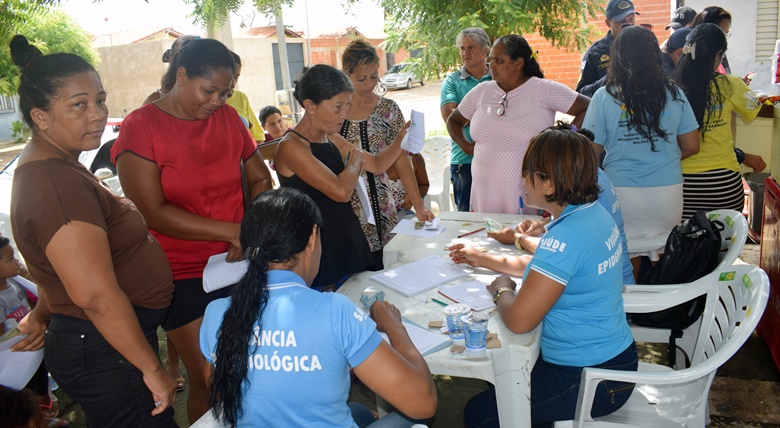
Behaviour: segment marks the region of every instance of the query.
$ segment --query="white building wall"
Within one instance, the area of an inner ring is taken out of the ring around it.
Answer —
[[[757,0],[720,0],[716,2],[709,0],[686,0],[685,4],[699,12],[708,6],[717,5],[727,10],[732,16],[731,36],[728,40],[728,46],[727,55],[732,74],[744,77],[748,72],[756,72],[750,88],[766,91],[770,91],[770,79],[771,75],[770,58],[756,58],[756,38]]]

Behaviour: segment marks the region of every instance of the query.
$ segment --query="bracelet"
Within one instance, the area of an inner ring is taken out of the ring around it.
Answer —
[[[521,240],[529,235],[523,233],[519,233],[521,234],[516,235],[515,240],[515,244],[516,248],[522,251],[524,251],[523,247],[522,249]]]
[[[738,148],[734,148],[734,151],[739,165],[743,163],[745,159],[745,155],[744,151]]]
[[[498,289],[493,293],[493,302],[496,303],[500,297],[504,292],[514,292],[514,290],[510,288],[506,287],[502,287]]]

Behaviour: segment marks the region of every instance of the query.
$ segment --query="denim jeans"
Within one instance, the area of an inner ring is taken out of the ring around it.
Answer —
[[[80,403],[86,415],[88,427],[179,427],[174,420],[174,412],[172,406],[158,416],[150,416],[154,406],[153,396],[144,382],[142,373],[131,364],[108,343],[90,321],[54,314],[45,337],[44,357],[48,368],[54,378],[72,400]],[[158,349],[157,328],[165,318],[167,309],[153,310],[135,307],[136,314],[143,332],[156,354]]]
[[[531,379],[531,417],[533,426],[548,426],[552,422],[562,420],[570,420],[574,418],[579,390],[582,368],[556,365],[544,361],[540,354],[533,369]],[[467,403],[464,413],[465,425],[470,428],[478,428],[499,427],[495,388],[491,385],[489,389],[475,396]],[[591,413],[592,417],[602,416],[615,412],[627,401],[633,390],[633,384],[620,382],[606,381],[598,385]],[[628,348],[610,360],[592,367],[617,370],[636,371],[638,364],[636,343],[632,343]]]
[[[451,181],[453,188],[454,199],[458,211],[470,212],[470,194],[472,185],[471,164],[451,164],[450,168],[451,176]]]

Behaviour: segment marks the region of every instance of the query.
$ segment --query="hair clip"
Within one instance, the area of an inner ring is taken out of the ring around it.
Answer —
[[[538,61],[538,51],[532,51],[530,57],[530,58],[535,60]]]
[[[578,128],[575,126],[577,125],[571,124],[571,131],[576,133],[577,131],[578,133]]]
[[[257,247],[248,247],[245,251],[245,257],[249,260],[251,261],[255,259],[259,252],[260,248],[259,246]]]

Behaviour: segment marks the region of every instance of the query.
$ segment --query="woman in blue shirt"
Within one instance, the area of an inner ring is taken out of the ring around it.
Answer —
[[[322,219],[319,209],[310,197],[295,189],[282,188],[261,193],[249,207],[241,226],[240,241],[249,262],[248,271],[235,288],[231,297],[213,301],[206,309],[200,333],[201,351],[213,368],[210,402],[216,417],[230,426],[292,427],[340,427],[349,428],[369,425],[363,418],[368,409],[347,403],[350,386],[350,369],[367,386],[410,418],[429,418],[435,413],[437,402],[435,386],[426,363],[411,341],[402,324],[399,310],[385,301],[372,304],[370,317],[343,295],[317,292],[309,287],[318,273],[321,253],[320,230]],[[396,413],[382,417],[382,427],[410,427],[414,422]],[[386,332],[391,344],[382,340],[378,331]]]
[[[553,218],[524,272],[522,286],[515,293],[515,283],[507,276],[501,276],[487,287],[493,295],[501,319],[510,330],[519,334],[532,331],[542,322],[541,351],[531,375],[531,417],[533,425],[574,418],[582,368],[593,367],[633,371],[637,369],[637,350],[623,310],[622,287],[622,245],[618,227],[608,212],[598,203],[597,164],[589,139],[581,134],[564,130],[548,130],[533,138],[523,160],[522,174],[525,184],[527,205],[549,211]],[[466,425],[470,427],[498,426],[495,390],[491,388],[471,399],[465,408]],[[618,382],[602,382],[599,386],[591,413],[595,417],[612,413],[621,407],[630,396],[634,385]]]
[[[629,243],[635,238],[666,236],[681,220],[683,202],[681,160],[699,151],[698,127],[691,106],[680,88],[662,73],[661,56],[656,36],[647,29],[635,26],[623,29],[614,41],[605,86],[594,94],[582,126],[593,131],[597,156],[606,151],[602,166],[615,187],[623,216],[625,233]],[[648,255],[656,261],[657,251],[629,255],[632,257]]]

